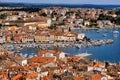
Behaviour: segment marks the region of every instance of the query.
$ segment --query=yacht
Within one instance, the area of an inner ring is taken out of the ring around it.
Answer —
[[[118,34],[120,32],[116,30],[112,32],[115,34]]]

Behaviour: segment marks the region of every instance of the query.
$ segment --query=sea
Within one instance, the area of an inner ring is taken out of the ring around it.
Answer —
[[[114,41],[114,43],[112,44],[105,44],[101,46],[95,46],[87,47],[79,49],[75,48],[71,48],[64,50],[66,52],[72,54],[72,53],[75,54],[84,53],[86,52],[92,54],[92,56],[87,57],[91,59],[96,59],[102,61],[109,61],[113,63],[118,63],[120,60],[120,33],[117,34],[114,34],[114,31],[118,31],[120,32],[120,28],[112,29],[108,29],[107,27],[107,29],[91,30],[83,31],[79,30],[75,30],[75,32],[84,33],[86,34],[86,36],[94,40],[96,40],[103,39],[101,40],[113,39]],[[104,36],[105,35],[107,36]]]
[[[85,30],[80,30],[78,29],[74,30],[74,32],[85,33],[85,35],[89,38],[93,39],[94,40],[99,40],[103,39],[102,40],[112,39],[115,41],[111,44],[104,44],[100,46],[92,46],[80,48],[73,47],[75,48],[72,47],[70,48],[64,48],[62,49],[61,47],[60,51],[66,52],[68,54],[75,55],[83,53],[87,53],[86,52],[93,55],[90,56],[86,58],[93,59],[95,59],[101,61],[107,61],[113,63],[118,63],[120,62],[120,28],[110,29],[111,28],[106,28],[104,29],[89,30],[83,31]],[[29,49],[30,48],[26,48],[22,50],[21,49],[21,53],[26,54],[34,54],[32,53],[37,54],[38,52],[38,50],[33,48]],[[119,33],[114,33],[114,31],[118,31]],[[107,36],[104,36],[105,35]]]
[[[78,49],[80,48],[64,48],[59,50],[62,51],[72,55],[74,55],[87,52],[88,53],[93,54],[87,58],[94,59],[96,59],[100,61],[108,61],[114,63],[119,63],[120,61],[120,28],[110,29],[111,28],[107,28],[105,29],[93,30],[89,30],[85,31],[77,29],[73,31],[76,31],[74,32],[85,33],[86,35],[86,36],[92,39],[96,40],[103,39],[101,40],[108,39],[113,39],[114,41],[114,43],[112,44],[105,44],[101,46],[95,46],[85,47]],[[76,5],[58,4],[33,4],[17,3],[0,3],[0,6],[15,7],[25,7],[29,8],[27,7],[31,8],[30,7],[34,8],[32,7],[39,8],[47,7],[56,6],[66,7],[73,8],[115,8],[119,9],[120,7],[120,5],[101,5],[85,4]],[[39,50],[34,48],[25,48],[21,50],[21,53],[26,54],[37,54]],[[119,31],[119,33],[117,34],[112,33],[115,31]],[[105,35],[107,36],[104,36]]]
[[[41,3],[33,3],[35,4],[31,3],[9,3],[11,2],[8,3],[0,2],[0,6],[3,7],[20,7],[33,8],[42,8],[56,6],[62,7],[73,8],[106,8],[104,9],[108,8],[106,9],[111,8],[118,8],[119,10],[120,6],[120,5],[112,5],[98,4],[51,4],[47,3],[49,4]]]

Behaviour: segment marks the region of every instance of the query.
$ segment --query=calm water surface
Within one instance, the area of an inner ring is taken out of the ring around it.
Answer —
[[[79,49],[77,48],[68,48],[65,50],[64,51],[68,53],[73,54],[83,53],[87,51],[87,52],[92,54],[94,55],[88,57],[92,59],[97,59],[101,61],[109,61],[114,63],[118,63],[120,60],[120,28],[118,29],[100,29],[98,34],[98,32],[97,32],[98,30],[86,30],[88,31],[75,30],[75,32],[82,32],[86,34],[87,36],[88,37],[96,40],[99,39],[113,39],[114,41],[114,43],[113,44],[109,44],[100,46],[93,46]],[[113,34],[113,30],[114,32],[115,30],[119,31],[119,34]],[[107,36],[105,37],[102,35],[106,34]]]
[[[113,39],[114,41],[114,43],[113,44],[109,44],[100,46],[94,46],[82,48],[81,49],[75,48],[70,48],[62,49],[63,52],[64,50],[64,52],[72,54],[72,55],[81,53],[85,53],[87,50],[87,52],[92,54],[92,56],[87,57],[91,59],[96,59],[102,61],[109,61],[113,63],[118,63],[120,60],[120,28],[118,29],[108,29],[92,30],[83,31],[79,30],[75,30],[75,32],[77,32],[81,33],[81,32],[86,34],[86,36],[95,40],[102,39]],[[29,49],[26,48],[21,51],[23,54],[28,53],[26,54],[35,53],[36,55],[37,51],[37,50],[33,48]],[[119,34],[113,34],[113,30],[114,32],[115,30],[119,31]],[[104,34],[108,36],[105,37],[103,36]],[[99,34],[98,32],[99,30]]]

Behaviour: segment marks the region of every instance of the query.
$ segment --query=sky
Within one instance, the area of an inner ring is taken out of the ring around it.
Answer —
[[[9,2],[22,3],[46,3],[59,4],[109,4],[120,5],[120,0],[0,0],[0,2]]]

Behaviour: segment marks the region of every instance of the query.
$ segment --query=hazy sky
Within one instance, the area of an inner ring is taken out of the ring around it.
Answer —
[[[59,3],[66,4],[120,4],[120,0],[0,0],[2,2],[14,2],[18,3],[16,2],[29,3],[50,3],[61,4]]]

